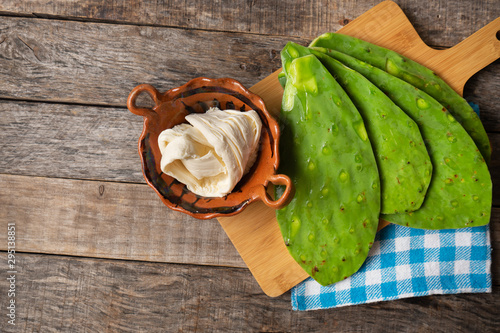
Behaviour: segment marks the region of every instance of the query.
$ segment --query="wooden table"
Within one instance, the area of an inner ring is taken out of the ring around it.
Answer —
[[[492,332],[499,329],[500,288],[500,196],[498,190],[500,183],[500,62],[493,63],[470,79],[463,95],[478,104],[493,147],[492,175],[495,187],[491,237],[493,245],[493,293],[432,296],[320,311],[296,312],[291,310],[290,293],[272,299],[263,293],[216,220],[200,221],[167,209],[143,180],[136,143],[142,130],[143,119],[126,110],[126,99],[131,89],[141,83],[150,83],[162,91],[178,86],[197,76],[236,78],[249,87],[280,67],[279,51],[289,40],[304,44],[325,31],[335,31],[379,2],[374,0],[320,1],[280,0],[258,1],[123,1],[33,1],[3,0],[0,4],[0,179],[0,331],[5,332],[260,332],[407,331]],[[424,1],[396,0],[428,45],[443,48],[453,46],[500,15],[499,0],[467,1]],[[8,268],[8,226],[15,227],[15,266]],[[8,301],[15,298],[15,327],[8,324]],[[9,270],[15,270],[15,297],[9,297]]]

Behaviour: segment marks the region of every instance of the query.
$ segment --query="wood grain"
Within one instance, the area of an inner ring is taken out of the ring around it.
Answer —
[[[498,104],[500,101],[497,94],[492,94],[492,91],[500,91],[500,62],[498,59],[497,61],[488,66],[476,74],[472,76],[466,84],[464,90],[464,98],[470,102],[476,103],[480,109],[480,117],[486,130],[490,132],[500,132],[500,121]]]
[[[488,133],[492,149],[492,157],[489,168],[493,184],[493,206],[500,206],[500,136],[496,133]]]
[[[5,325],[5,320],[0,323],[3,332],[219,332],[435,332],[495,332],[500,324],[497,311],[500,304],[500,292],[496,286],[492,294],[467,294],[423,297],[320,311],[295,312],[290,309],[290,295],[286,294],[277,298],[270,298],[263,294],[248,270],[197,266],[124,261],[96,260],[81,258],[27,254],[18,254],[18,271],[16,284],[17,324],[15,331]],[[0,279],[0,294],[5,295],[9,284],[6,279]],[[0,298],[0,307],[5,308],[7,298]],[[6,254],[1,252],[0,261],[5,262]]]
[[[26,15],[38,17],[73,19],[187,28],[196,29],[239,32],[268,35],[295,36],[311,39],[325,32],[336,31],[348,22],[378,4],[380,0],[367,0],[363,1],[347,0],[340,2],[324,0],[309,2],[290,0],[280,0],[254,1],[241,0],[205,1],[201,0],[185,1],[157,0],[110,1],[88,0],[81,1],[47,0],[27,1],[3,0],[0,6],[0,11],[16,15]],[[404,10],[426,43],[430,45],[453,46],[500,15],[500,9],[496,0],[470,1],[453,0],[447,1],[428,1],[396,0],[395,2]]]
[[[0,169],[4,173],[38,176],[81,179],[107,180],[145,183],[137,147],[137,143],[143,127],[143,118],[134,115],[125,108],[103,107],[88,107],[77,105],[6,101],[0,101],[0,139],[2,143],[0,153]]]
[[[290,40],[304,45],[310,42],[311,38],[293,38],[207,31],[195,31],[161,27],[137,26],[7,17],[1,17],[0,26],[0,98],[100,105],[126,106],[126,99],[132,88],[141,83],[149,83],[163,91],[179,86],[197,76],[235,78],[248,87],[253,85],[281,66],[279,51]],[[500,95],[490,93],[500,86],[500,62],[489,66],[474,76],[474,82],[466,92],[481,108],[486,129],[490,131],[500,131],[500,122],[495,114],[500,103]]]
[[[168,209],[147,185],[121,183],[4,175],[0,174],[0,201],[2,205],[0,212],[0,230],[7,230],[7,223],[16,223],[17,236],[16,251],[91,257],[220,266],[246,267],[237,252],[216,220],[201,221]],[[0,233],[0,250],[6,250],[7,242],[6,233]]]
[[[280,67],[279,52],[288,39],[279,37],[141,26],[100,24],[53,20],[4,17],[0,20],[0,81],[0,98],[51,101],[70,103],[125,106],[128,95],[132,88],[141,83],[151,83],[161,92],[181,85],[193,78],[203,76],[212,78],[229,77],[235,78],[245,85],[250,86]],[[298,43],[305,40],[294,38]]]

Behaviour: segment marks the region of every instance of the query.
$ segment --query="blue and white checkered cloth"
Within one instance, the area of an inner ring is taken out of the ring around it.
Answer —
[[[491,292],[491,247],[489,226],[458,229],[438,230],[415,229],[391,224],[378,232],[373,245],[365,262],[358,272],[344,280],[329,286],[323,287],[311,278],[306,280],[293,288],[291,294],[292,306],[294,310],[309,310],[330,308],[436,294],[475,293]],[[477,111],[478,106],[472,105]]]
[[[488,226],[450,230],[428,230],[416,229],[390,224],[378,233],[368,257],[359,271],[343,281],[324,287],[310,278],[293,288],[291,296],[293,310],[308,310],[329,308],[420,296],[439,294],[472,293],[491,292],[491,246]]]

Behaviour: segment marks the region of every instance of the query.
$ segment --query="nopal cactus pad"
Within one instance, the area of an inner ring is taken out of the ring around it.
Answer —
[[[489,140],[481,120],[468,103],[445,82],[431,70],[424,66],[414,61],[395,52],[353,37],[336,33],[326,33],[316,38],[311,44],[310,47],[322,47],[336,50],[350,55],[385,71],[405,81],[422,90],[435,99],[441,104],[446,107],[453,116],[464,128],[469,134],[474,141],[487,163],[489,163],[491,155],[491,148]]]
[[[398,224],[416,228],[431,229],[447,229],[477,226],[488,224],[491,216],[492,194],[492,183],[488,168],[480,152],[472,139],[465,130],[445,107],[426,93],[404,81],[368,64],[346,54],[333,50],[322,48],[314,48],[340,61],[346,65],[362,74],[383,91],[418,124],[433,164],[433,176],[423,204],[419,210],[406,214],[381,215],[383,219]]]
[[[306,272],[323,286],[342,280],[357,271],[365,260],[376,233],[380,208],[380,183],[375,158],[361,117],[344,91],[316,57],[311,55],[288,60],[285,87],[280,118],[281,131],[280,148],[280,172],[290,175],[296,189],[295,196],[288,206],[275,213],[286,245],[292,256]],[[283,189],[277,186],[276,191],[279,197]],[[286,46],[282,53],[289,51]]]
[[[417,124],[386,95],[378,88],[362,75],[323,53],[316,52],[315,54],[325,66],[337,79],[357,108],[365,121],[368,134],[374,150],[380,175],[381,187],[381,213],[390,214],[408,212],[418,210],[423,202],[432,176],[432,164]]]

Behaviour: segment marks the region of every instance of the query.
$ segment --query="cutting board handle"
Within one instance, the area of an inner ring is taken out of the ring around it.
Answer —
[[[440,51],[427,65],[431,68],[440,68],[439,75],[452,86],[453,89],[462,95],[465,84],[470,77],[500,57],[500,17],[499,17],[458,44],[448,49]],[[453,80],[447,80],[448,77],[453,78]],[[442,70],[446,75],[441,74]]]

